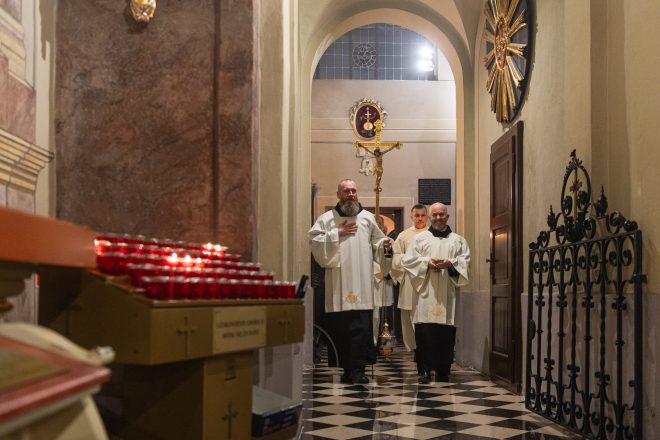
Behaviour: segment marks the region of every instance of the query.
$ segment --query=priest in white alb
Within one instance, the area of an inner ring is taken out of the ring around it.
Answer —
[[[343,368],[342,382],[359,383],[370,382],[365,374],[365,366],[374,362],[376,358],[372,324],[372,316],[375,302],[374,293],[374,260],[379,262],[382,270],[386,273],[390,271],[391,259],[385,254],[391,254],[392,239],[385,236],[380,229],[373,214],[363,209],[358,201],[357,188],[354,180],[346,179],[339,182],[337,194],[339,201],[334,209],[326,212],[319,217],[309,232],[309,236],[312,254],[319,265],[325,268],[325,310],[328,314],[329,328],[333,343],[337,349],[339,366]]]
[[[437,381],[448,381],[453,356],[456,331],[455,322],[455,307],[457,288],[468,283],[470,255],[469,247],[465,239],[451,230],[447,223],[449,216],[446,206],[440,202],[430,206],[429,215],[431,225],[428,231],[416,235],[401,263],[409,274],[411,283],[416,293],[413,298],[413,311],[412,320],[414,324],[417,349],[417,359],[420,383],[429,383],[431,379],[431,371],[435,371]]]
[[[428,230],[427,225],[428,216],[426,206],[422,204],[415,204],[411,210],[411,220],[413,225],[400,233],[395,241],[393,246],[392,275],[399,285],[398,307],[400,310],[402,338],[405,346],[408,351],[416,349],[414,330],[411,317],[412,317],[414,291],[408,275],[403,267],[402,262],[406,252],[415,236]]]

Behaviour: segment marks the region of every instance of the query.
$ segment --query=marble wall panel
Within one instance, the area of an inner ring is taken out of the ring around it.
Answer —
[[[71,221],[88,225],[97,230],[147,234],[153,236],[205,241],[211,239],[211,193],[213,134],[213,71],[214,19],[210,0],[189,2],[159,1],[156,16],[148,25],[134,22],[126,8],[127,3],[110,0],[93,0],[82,2],[66,2],[59,7],[57,20],[58,48],[56,95],[57,193],[57,216]]]
[[[233,249],[247,256],[252,254],[256,220],[254,194],[253,160],[256,160],[256,154],[253,150],[256,118],[255,113],[256,106],[254,48],[257,44],[255,40],[253,3],[249,1],[239,2],[221,1],[219,14],[218,81],[218,130],[219,134],[218,167],[218,232],[223,242]]]
[[[13,134],[27,141],[34,143],[35,137],[35,92],[32,87],[9,73],[10,71],[24,79],[25,71],[25,60],[26,56],[23,36],[6,23],[0,23],[0,85],[0,127]],[[0,0],[0,6],[11,13],[17,13],[20,21],[20,2],[6,1],[4,3]]]
[[[0,183],[0,207],[6,207],[7,205],[7,185]]]
[[[8,76],[6,81],[3,99],[6,103],[5,111],[6,109],[5,124],[1,127],[22,139],[35,144],[36,134],[35,125],[36,121],[35,116],[36,106],[35,108],[36,97],[35,90],[31,87],[17,80],[13,76]]]
[[[252,57],[254,41],[245,29],[253,29],[252,2],[199,0],[191,1],[159,0],[155,16],[148,24],[138,24],[130,17],[125,3],[112,0],[92,0],[83,2],[66,2],[58,7],[57,28],[58,39],[55,94],[57,191],[57,215],[63,219],[87,225],[97,230],[133,233],[195,241],[219,241],[249,258],[253,243],[252,150],[254,86]]]

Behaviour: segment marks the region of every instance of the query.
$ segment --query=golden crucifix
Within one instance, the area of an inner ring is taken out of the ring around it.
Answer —
[[[383,172],[383,156],[394,148],[399,149],[404,145],[400,142],[385,142],[381,141],[381,132],[383,123],[381,119],[374,122],[375,132],[375,141],[367,142],[354,141],[353,146],[357,149],[363,149],[370,158],[375,158],[376,162],[373,166],[373,169],[369,168],[360,171],[368,175],[372,172],[376,178],[374,190],[376,196],[375,209],[375,216],[379,219],[380,213],[379,195],[382,190],[380,185]]]

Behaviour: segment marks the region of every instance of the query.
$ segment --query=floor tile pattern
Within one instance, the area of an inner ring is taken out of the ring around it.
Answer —
[[[372,370],[367,371],[371,383],[363,385],[341,384],[340,377],[342,370],[320,366],[305,371],[303,382],[303,407],[298,438],[307,440],[426,439],[484,440],[493,439],[531,440],[580,439],[575,435],[524,408],[524,397],[512,394],[477,372],[453,367],[449,382],[433,382],[427,385],[418,385],[416,367],[410,354],[399,345],[388,359],[380,358]]]

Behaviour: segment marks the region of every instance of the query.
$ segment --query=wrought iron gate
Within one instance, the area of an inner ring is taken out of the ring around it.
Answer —
[[[573,150],[564,176],[560,212],[555,215],[551,205],[547,221],[549,230],[540,232],[536,241],[530,244],[529,261],[525,404],[527,408],[588,438],[601,439],[642,439],[642,286],[646,279],[642,272],[642,235],[636,224],[617,212],[608,213],[608,203],[602,188],[599,199],[593,203],[589,174]]]

